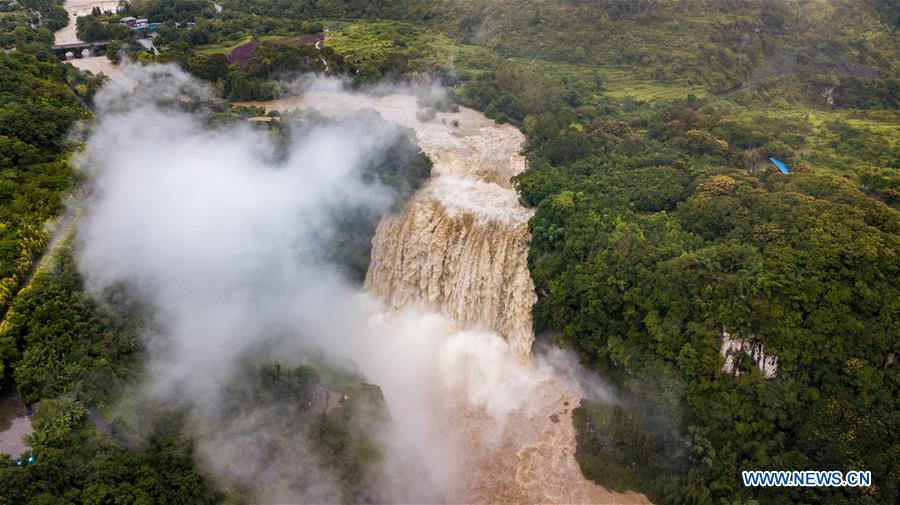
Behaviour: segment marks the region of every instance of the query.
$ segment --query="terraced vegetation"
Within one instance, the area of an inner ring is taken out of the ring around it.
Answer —
[[[482,47],[457,43],[444,34],[410,23],[386,22],[362,22],[345,24],[331,32],[326,44],[365,73],[361,79],[377,78],[386,73],[396,75],[411,73],[426,75],[439,74],[451,69],[467,76],[476,76],[488,71],[498,63],[498,56]]]

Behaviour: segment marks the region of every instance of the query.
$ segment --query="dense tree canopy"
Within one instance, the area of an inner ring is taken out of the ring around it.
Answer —
[[[799,172],[784,176],[770,167],[741,166],[742,149],[734,146],[756,135],[727,124],[727,119],[679,105],[626,123],[604,120],[576,128],[551,129],[538,120],[526,121],[533,164],[516,182],[525,201],[537,206],[532,228],[531,270],[540,298],[535,308],[535,328],[557,331],[559,343],[577,349],[588,362],[615,379],[633,400],[630,410],[612,412],[621,422],[602,414],[583,417],[616,441],[611,445],[584,439],[582,459],[587,473],[610,485],[638,484],[659,501],[711,503],[746,493],[739,481],[740,469],[870,469],[881,483],[871,493],[845,492],[843,498],[854,502],[891,503],[900,491],[895,472],[900,447],[890,434],[899,429],[900,368],[892,364],[898,345],[897,323],[900,318],[900,212],[866,195],[843,178]],[[739,378],[721,372],[720,342],[723,332],[760,341],[767,352],[778,357],[778,378],[767,380],[751,361],[744,361]],[[828,501],[840,492],[782,490],[760,492],[767,502]],[[584,136],[576,152],[565,137],[577,133]],[[632,469],[610,468],[609,459]],[[763,135],[755,148],[767,149]],[[645,442],[627,443],[632,436]]]
[[[0,310],[4,310],[29,271],[35,255],[39,254],[47,237],[43,224],[61,211],[61,194],[69,187],[71,171],[67,159],[68,148],[67,135],[74,122],[88,115],[80,100],[89,98],[95,83],[73,70],[55,62],[45,46],[36,45],[31,49],[22,48],[10,54],[0,53],[0,72],[4,77],[0,83]]]

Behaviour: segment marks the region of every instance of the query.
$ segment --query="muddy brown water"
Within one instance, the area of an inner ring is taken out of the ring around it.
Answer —
[[[6,384],[0,391],[0,453],[6,454],[17,457],[28,450],[28,446],[22,441],[22,437],[32,433],[31,421],[27,414],[27,410],[18,392],[12,384]]]
[[[78,16],[88,15],[94,7],[98,7],[103,11],[116,11],[118,4],[118,0],[65,0],[63,7],[69,14],[69,24],[54,33],[54,40],[57,45],[81,43],[76,34],[76,21]],[[113,81],[127,87],[133,87],[135,82],[123,72],[120,66],[112,63],[105,55],[97,56],[87,56],[80,58],[73,58],[67,61],[77,68],[97,74],[103,73]]]

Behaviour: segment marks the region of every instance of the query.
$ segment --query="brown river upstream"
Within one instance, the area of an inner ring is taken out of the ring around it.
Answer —
[[[55,42],[57,45],[70,44],[75,44],[81,41],[76,36],[76,20],[77,16],[89,15],[94,7],[98,7],[103,11],[116,11],[118,4],[118,0],[105,0],[101,1],[93,0],[66,0],[63,5],[64,9],[69,13],[69,21],[68,25],[55,32]]]
[[[54,41],[56,45],[75,44],[81,42],[76,36],[76,20],[78,16],[89,15],[94,7],[98,7],[103,11],[116,11],[118,4],[118,0],[66,0],[63,6],[69,14],[69,24],[54,33]],[[77,68],[97,74],[103,73],[112,80],[127,87],[133,86],[135,82],[123,72],[120,66],[112,63],[105,55],[95,56],[86,55],[80,58],[73,58],[67,61]]]
[[[398,213],[385,217],[377,228],[370,267],[363,288],[387,307],[374,323],[387,319],[400,319],[420,329],[422,314],[437,313],[439,342],[425,352],[415,336],[385,346],[423,361],[413,379],[425,384],[420,399],[411,398],[406,388],[393,388],[390,379],[379,382],[377,368],[362,366],[382,388],[394,419],[402,426],[406,416],[426,417],[431,432],[421,434],[421,448],[430,447],[438,457],[456,459],[455,470],[446,475],[445,491],[452,502],[483,503],[650,503],[642,494],[611,492],[584,478],[575,459],[576,436],[571,413],[584,394],[575,380],[532,353],[531,307],[536,298],[526,262],[530,235],[527,224],[533,212],[521,206],[509,178],[526,168],[520,151],[525,136],[513,126],[497,124],[476,111],[464,108],[455,113],[438,113],[435,118],[424,122],[416,118],[416,97],[399,93],[377,97],[340,91],[310,91],[300,96],[265,102],[242,102],[278,112],[312,107],[327,116],[337,117],[363,109],[374,109],[385,119],[413,129],[423,150],[434,162],[432,177]],[[434,328],[422,328],[420,334],[435,333]],[[439,464],[432,471],[440,476]]]

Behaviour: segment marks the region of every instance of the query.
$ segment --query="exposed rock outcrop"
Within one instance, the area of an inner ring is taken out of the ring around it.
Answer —
[[[723,329],[721,334],[722,338],[722,345],[719,353],[725,358],[725,362],[721,369],[722,372],[738,376],[741,372],[739,364],[748,356],[768,380],[777,377],[778,367],[778,360],[777,356],[766,354],[762,343],[754,337],[746,338],[732,338],[731,334]]]

